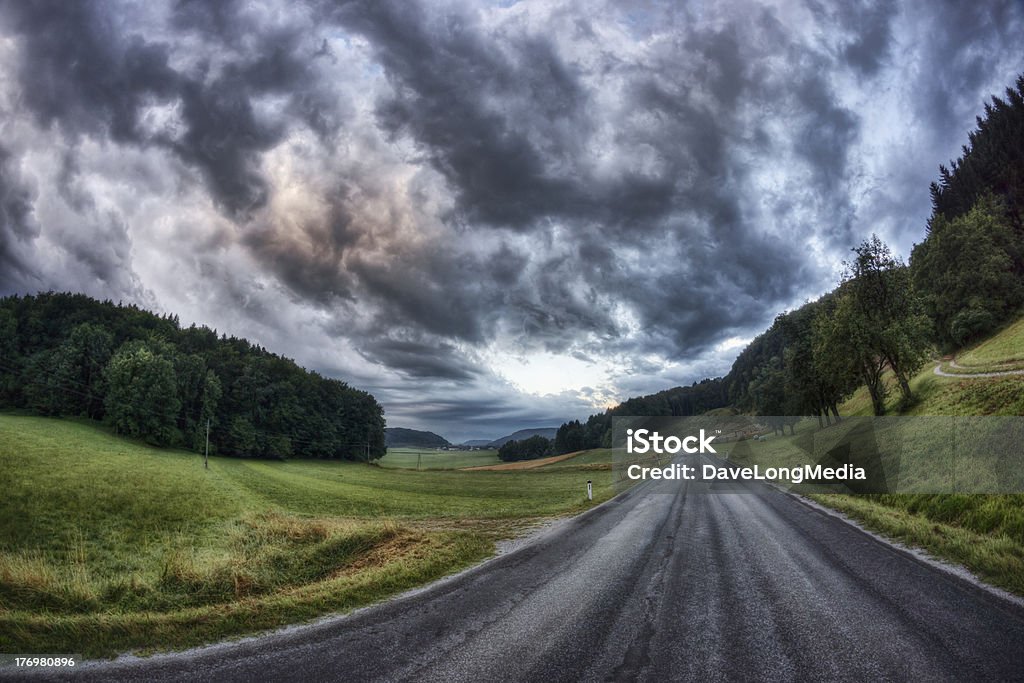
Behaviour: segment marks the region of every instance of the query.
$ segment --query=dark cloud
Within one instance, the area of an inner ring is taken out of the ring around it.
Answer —
[[[922,35],[919,78],[913,84],[918,90],[910,99],[929,129],[945,135],[951,128],[962,127],[965,113],[979,110],[981,101],[994,94],[993,87],[1000,89],[1011,84],[993,72],[993,67],[1002,57],[1020,52],[1020,36],[1024,26],[1021,3],[1011,0],[999,0],[988,3],[939,3],[927,5],[930,12],[916,6]],[[966,131],[959,131],[961,140]]]
[[[116,16],[98,10],[98,6],[87,3],[44,2],[29,3],[10,2],[4,4],[4,18],[9,26],[24,37],[24,49],[17,69],[25,103],[43,127],[59,123],[67,134],[104,131],[117,141],[137,141],[136,116],[147,96],[168,97],[177,87],[177,75],[168,66],[168,53],[165,45],[147,43],[138,37],[123,33]]]
[[[429,342],[408,341],[395,339],[380,339],[364,347],[362,351],[365,356],[373,361],[394,369],[412,378],[459,381],[469,381],[479,376],[481,371],[465,361],[460,360],[453,345],[441,341]]]
[[[246,22],[242,25],[240,9],[242,3],[236,0],[219,0],[212,2],[205,0],[177,0],[172,3],[171,23],[174,28],[198,32],[214,38],[226,44],[237,45],[248,29],[253,28]]]
[[[529,226],[538,215],[556,215],[571,205],[589,203],[579,187],[549,172],[551,163],[572,162],[570,146],[560,131],[564,128],[573,130],[586,121],[581,112],[586,105],[586,95],[571,70],[559,57],[548,40],[531,36],[502,36],[484,33],[471,12],[451,12],[436,18],[414,3],[369,1],[346,4],[336,17],[346,26],[363,34],[371,41],[394,86],[394,92],[377,104],[379,124],[393,136],[409,134],[421,145],[432,165],[450,181],[461,203],[458,220],[516,227]],[[510,101],[525,105],[524,109],[501,106]],[[499,40],[506,50],[494,49]]]
[[[782,310],[832,287],[835,265],[864,234],[878,229],[905,249],[922,227],[928,208],[927,185],[938,163],[956,154],[984,98],[1008,84],[1024,64],[1018,45],[1024,11],[1017,2],[971,3],[875,2],[605,4],[526,1],[512,6],[359,0],[301,5],[172,0],[162,3],[0,3],[3,69],[13,76],[0,93],[6,133],[0,160],[0,289],[71,288],[194,311],[192,317],[274,345],[315,367],[329,367],[380,394],[392,416],[423,427],[459,423],[492,433],[581,415],[600,396],[649,391],[726,368],[735,348],[723,340],[750,338]],[[543,399],[519,393],[487,364],[505,359],[542,353],[609,367],[605,382]]]
[[[38,236],[38,227],[35,223],[33,213],[34,196],[30,189],[24,184],[14,168],[10,153],[0,145],[0,293],[6,294],[18,291],[19,287],[24,288],[32,287],[34,279],[32,265],[24,257],[22,253],[29,242]]]
[[[343,265],[346,254],[360,239],[351,214],[345,206],[345,191],[339,188],[330,202],[330,206],[325,217],[303,219],[290,230],[273,225],[252,226],[242,240],[259,259],[275,272],[298,296],[328,305],[337,299],[351,299],[352,278]]]
[[[169,65],[170,44],[162,40],[146,40],[105,5],[86,3],[57,2],[5,3],[4,19],[23,39],[25,48],[20,60],[18,74],[25,103],[43,127],[58,124],[67,135],[106,133],[113,141],[165,147],[174,151],[187,164],[203,171],[213,194],[228,211],[243,217],[266,202],[267,186],[257,167],[258,155],[279,142],[289,122],[284,118],[258,119],[253,110],[254,98],[283,93],[294,100],[293,108],[326,132],[327,123],[306,87],[313,48],[304,44],[300,32],[274,27],[247,35],[244,30],[257,28],[234,12],[235,4],[179,2],[174,15],[176,27],[199,31],[229,47],[229,36],[244,36],[254,44],[242,53],[223,53],[226,61],[215,73],[207,62],[182,72]],[[140,125],[143,111],[152,104],[178,105],[184,129],[179,136],[147,131]]]
[[[827,3],[816,0],[808,0],[807,5],[820,24],[834,27],[836,51],[840,58],[862,76],[874,76],[890,58],[893,38],[892,23],[900,8],[898,4],[882,0],[857,0],[840,3]]]
[[[579,333],[594,332],[609,338],[618,337],[617,325],[598,304],[603,293],[627,297],[654,332],[650,340],[670,339],[677,349],[701,352],[726,326],[737,326],[774,302],[786,300],[814,274],[799,266],[803,255],[750,231],[741,219],[745,177],[734,168],[733,155],[746,134],[739,112],[745,96],[769,100],[763,106],[787,107],[800,127],[796,151],[812,169],[820,192],[833,193],[845,172],[847,151],[858,130],[853,115],[837,104],[818,70],[823,59],[810,59],[798,89],[766,86],[751,90],[759,54],[744,50],[739,28],[684,31],[677,41],[652,51],[646,63],[619,63],[622,108],[607,114],[615,131],[613,143],[627,157],[639,149],[655,160],[656,172],[638,173],[626,158],[600,178],[589,168],[586,150],[601,123],[588,108],[594,104],[579,69],[568,67],[549,36],[508,35],[499,29],[483,30],[470,12],[437,17],[380,2],[347,4],[340,20],[369,38],[392,83],[392,93],[378,103],[378,120],[391,135],[409,135],[456,192],[459,224],[481,222],[537,232],[554,220],[567,223],[565,240],[591,234],[588,225],[599,224],[601,246],[587,237],[583,247],[607,266],[614,251],[625,246],[663,251],[667,240],[681,259],[674,263],[656,262],[648,272],[605,273],[595,261],[546,256],[532,276],[531,287],[514,287],[505,303],[511,330],[548,350],[564,350]],[[363,278],[381,278],[375,290],[393,289],[392,301],[410,301],[401,312],[475,341],[481,332],[436,310],[453,304],[449,290],[435,297],[415,279],[407,292],[388,274],[367,271]],[[725,278],[707,270],[710,263],[729,275]],[[775,50],[797,50],[783,41]],[[454,310],[468,310],[456,296]],[[498,269],[497,274],[508,279],[508,269]]]
[[[473,342],[482,342],[485,338],[484,325],[488,310],[500,305],[500,293],[490,290],[480,278],[488,275],[476,268],[473,259],[455,259],[442,252],[430,250],[405,256],[399,253],[390,262],[378,262],[355,257],[348,266],[359,278],[367,296],[379,304],[375,327],[384,333],[392,329],[411,328],[423,330],[434,335]]]

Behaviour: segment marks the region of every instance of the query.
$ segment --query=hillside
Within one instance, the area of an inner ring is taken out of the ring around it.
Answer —
[[[1018,320],[1006,326],[990,338],[960,351],[948,369],[963,373],[1006,372],[1024,369],[1024,316]]]
[[[385,428],[385,443],[388,448],[410,447],[431,448],[439,448],[451,446],[448,440],[432,432],[396,427]]]
[[[510,441],[521,441],[533,436],[540,436],[547,439],[554,439],[559,428],[533,428],[531,429],[522,429],[488,443],[486,448],[499,448],[506,443]]]
[[[0,298],[0,409],[29,410],[41,415],[82,417],[105,422],[117,432],[156,445],[206,450],[207,440],[212,454],[258,457],[375,458],[385,454],[383,410],[372,395],[306,369],[247,340],[223,335],[207,327],[182,328],[174,315],[161,316],[134,306],[102,302],[81,294],[49,293]]]
[[[1020,361],[1024,345],[1024,316],[1006,325],[990,337],[979,341],[957,353],[955,359],[928,363],[909,382],[918,400],[901,412],[898,397],[895,391],[890,391],[885,410],[890,414],[917,415],[985,415],[1024,416],[1024,374],[1010,374],[1021,371]],[[865,387],[860,387],[840,407],[841,414],[852,416],[867,416],[872,414],[870,398]],[[893,389],[895,381],[890,372],[883,378],[889,389]],[[937,375],[936,368],[941,370],[948,375]],[[1008,374],[988,376],[992,372]]]

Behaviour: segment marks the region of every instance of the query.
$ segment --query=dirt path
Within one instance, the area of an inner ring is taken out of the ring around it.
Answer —
[[[943,370],[941,361],[934,367],[934,374],[938,376],[957,378],[975,378],[998,377],[1016,375],[1024,375],[1024,369],[992,372],[974,373],[950,373]],[[968,369],[959,365],[952,359],[949,366],[959,369]]]

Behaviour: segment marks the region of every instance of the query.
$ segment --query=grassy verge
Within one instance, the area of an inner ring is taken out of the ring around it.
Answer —
[[[351,610],[438,578],[479,561],[493,552],[493,544],[486,536],[465,532],[444,532],[428,534],[395,527],[387,534],[388,542],[375,544],[358,555],[358,559],[336,566],[321,579],[304,584],[279,586],[268,592],[243,591],[221,602],[163,609],[125,609],[119,605],[78,613],[46,607],[0,609],[0,647],[9,652],[78,652],[88,656],[106,656],[131,649],[142,653],[197,645],[229,637],[307,620],[326,614]],[[207,590],[203,574],[172,575],[175,583],[187,583],[199,593]],[[231,585],[215,580],[209,589],[230,593]]]
[[[854,495],[822,492],[818,487],[808,486],[799,492],[819,503],[840,511],[876,532],[924,550],[935,557],[964,566],[986,581],[1024,596],[1024,494],[959,494],[911,493]],[[904,440],[933,438],[919,458],[910,458],[906,448],[899,452],[899,484],[902,489],[933,491],[943,485],[947,452],[943,452],[943,429],[931,435],[927,431],[943,425],[924,417],[924,422],[903,423],[900,436]],[[798,424],[795,436],[775,437],[761,443],[736,444],[728,458],[738,464],[783,467],[798,466],[814,461],[801,446],[806,447],[816,426],[811,420]],[[976,458],[964,454],[978,476],[988,473],[990,462],[982,456]],[[883,451],[882,460],[888,462]]]
[[[913,495],[857,496],[830,494],[816,494],[809,497],[816,501],[846,514],[871,530],[924,550],[935,557],[962,565],[988,582],[1024,597],[1024,495]]]
[[[329,461],[277,462],[215,458],[207,471],[196,454],[151,448],[113,437],[93,424],[0,414],[0,601],[0,652],[77,652],[92,656],[189,646],[359,607],[471,565],[493,553],[494,541],[511,535],[534,519],[579,511],[611,496],[610,474],[569,470],[504,472],[412,471]],[[585,500],[586,479],[595,481],[595,502]]]

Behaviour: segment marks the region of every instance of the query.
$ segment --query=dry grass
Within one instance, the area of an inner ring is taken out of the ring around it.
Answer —
[[[509,471],[535,469],[574,458],[585,452],[583,451],[577,451],[575,452],[543,458],[505,463],[497,465],[482,466],[463,468],[463,471]]]

